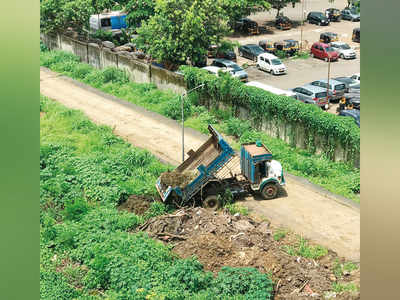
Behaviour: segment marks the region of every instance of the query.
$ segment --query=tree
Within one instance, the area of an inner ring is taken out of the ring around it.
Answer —
[[[240,1],[236,0],[217,0],[220,4],[220,5],[224,10],[229,19],[229,23],[232,27],[236,20],[249,15],[256,12],[268,10],[271,8],[270,1],[260,0],[242,0]]]
[[[296,3],[298,3],[301,1],[299,0],[269,0],[269,1],[273,8],[277,10],[277,16],[278,16],[281,10],[291,3],[293,6],[294,7]]]
[[[129,27],[140,27],[142,22],[143,21],[147,20],[152,16],[155,14],[155,1],[153,0],[130,0],[127,4],[124,9],[127,13],[127,22]]]
[[[141,27],[137,30],[139,37],[135,40],[139,48],[142,49],[159,62],[174,68],[178,65],[186,63],[188,58],[193,65],[204,60],[209,44],[218,44],[221,38],[229,32],[228,19],[224,11],[217,1],[213,0],[157,0],[155,8],[155,15],[143,22]]]

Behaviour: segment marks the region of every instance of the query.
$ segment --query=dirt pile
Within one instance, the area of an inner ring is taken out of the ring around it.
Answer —
[[[273,229],[267,221],[257,222],[247,216],[232,216],[226,211],[218,213],[201,208],[190,208],[179,210],[173,214],[152,218],[138,229],[145,231],[152,237],[157,238],[165,242],[174,244],[174,252],[185,258],[195,255],[208,271],[218,272],[222,266],[245,267],[254,267],[263,272],[270,272],[275,283],[275,299],[311,299],[324,299],[324,293],[332,289],[333,277],[332,264],[328,266],[310,259],[288,255],[282,248],[282,241],[275,241],[273,237]],[[336,254],[330,252],[326,259],[330,262],[337,258]],[[343,298],[339,295],[335,295],[335,299],[358,299],[356,295]]]
[[[185,187],[188,184],[192,181],[198,176],[198,172],[197,170],[193,170],[181,172],[178,172],[175,170],[171,172],[165,172],[161,174],[160,179],[162,184],[166,186],[170,186],[174,187],[178,186],[181,188]]]
[[[147,211],[150,206],[150,202],[153,200],[149,197],[148,197],[140,195],[131,195],[126,201],[122,203],[118,206],[118,210],[125,210],[129,212],[131,212],[137,215],[142,215]]]

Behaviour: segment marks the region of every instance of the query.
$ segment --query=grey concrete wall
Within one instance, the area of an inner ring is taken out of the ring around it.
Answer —
[[[43,42],[48,48],[52,50],[55,49],[59,49],[61,48],[60,43],[60,39],[59,35],[53,34],[41,34],[40,36]]]
[[[126,71],[131,81],[133,81],[139,83],[150,83],[150,76],[149,65],[145,63],[143,63],[135,59],[130,55],[124,54],[117,54],[118,64],[118,68],[119,68]]]
[[[166,90],[171,90],[176,93],[180,94],[186,92],[186,84],[184,80],[183,76],[167,70],[161,68],[150,64],[151,76],[151,82],[155,84],[159,89]]]
[[[112,67],[118,67],[118,63],[117,54],[109,49],[107,48],[102,48],[100,52],[100,66],[101,68]]]
[[[99,69],[101,69],[101,62],[100,57],[101,55],[100,48],[97,44],[93,43],[89,43],[88,46],[88,63],[93,66]]]
[[[88,44],[78,41],[74,40],[72,42],[73,53],[78,56],[79,56],[82,62],[88,63]]]
[[[62,50],[68,52],[74,53],[73,44],[74,40],[72,38],[62,35],[60,35],[60,45]]]

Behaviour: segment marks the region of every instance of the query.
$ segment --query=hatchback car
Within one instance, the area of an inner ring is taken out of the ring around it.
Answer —
[[[231,68],[232,70],[231,72],[232,76],[237,78],[241,80],[242,81],[247,82],[248,80],[248,76],[247,72],[238,65],[235,63],[229,60],[223,59],[216,59],[211,63],[213,64],[210,65],[215,66],[222,68]]]
[[[332,94],[331,98],[331,102],[333,100],[337,101],[343,98],[346,89],[346,85],[343,83],[339,81],[333,80],[335,79],[330,79],[329,82],[329,90]],[[325,89],[325,91],[328,87],[328,81],[324,79],[320,80],[314,81],[310,83],[311,85],[320,87]]]
[[[254,61],[257,61],[257,56],[265,52],[264,49],[259,46],[255,44],[247,44],[242,46],[241,46],[238,48],[239,56],[244,57],[250,59]]]
[[[350,77],[336,77],[332,79],[342,82],[346,85],[346,89],[345,92],[348,92],[350,88],[351,88],[358,84],[359,83]]]
[[[312,45],[310,53],[311,57],[315,57],[318,58],[323,59],[326,61],[333,61],[338,60],[339,56],[338,52],[335,51],[330,45],[318,42],[317,42]]]
[[[327,92],[326,88],[310,85],[304,85],[306,86],[297,87],[291,90],[296,93],[299,100],[307,104],[312,104],[316,105],[325,110],[329,108],[329,96],[327,100]],[[329,95],[332,95],[330,91]]]
[[[307,15],[307,19],[308,23],[312,24],[316,24],[321,26],[324,25],[329,25],[330,22],[328,18],[321,12],[317,12],[313,11],[315,12],[311,12]]]
[[[257,68],[261,70],[264,70],[271,73],[271,75],[286,74],[287,70],[286,66],[282,63],[280,59],[274,55],[269,53],[262,53],[264,54],[260,54],[257,58]]]
[[[356,57],[356,53],[347,43],[341,42],[332,42],[331,45],[332,48],[339,53],[339,57],[343,59],[355,59]]]
[[[341,15],[343,20],[349,20],[354,22],[356,21],[360,21],[360,13],[355,10],[357,9],[353,8],[349,9],[350,8],[347,8],[341,11]]]

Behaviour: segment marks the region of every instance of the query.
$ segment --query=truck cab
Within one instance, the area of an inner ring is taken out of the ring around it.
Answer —
[[[113,12],[91,15],[89,21],[90,33],[94,33],[99,30],[110,31],[114,34],[117,34],[121,32],[121,29],[127,28],[126,19],[126,13],[119,11],[113,11]]]
[[[242,175],[249,181],[251,189],[254,191],[259,191],[264,199],[272,199],[276,197],[279,190],[279,186],[285,185],[282,166],[278,161],[272,159],[272,153],[261,142],[257,141],[258,142],[242,144],[240,158]]]

